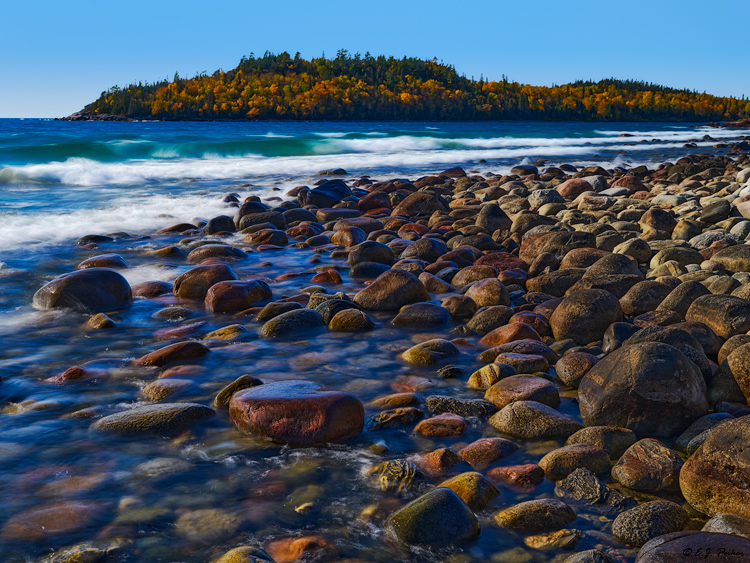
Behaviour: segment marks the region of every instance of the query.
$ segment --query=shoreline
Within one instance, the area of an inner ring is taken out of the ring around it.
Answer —
[[[297,549],[317,556],[379,562],[396,559],[420,562],[462,551],[479,562],[512,555],[560,557],[595,549],[632,562],[644,543],[666,533],[700,529],[715,511],[750,516],[732,479],[749,477],[741,469],[713,468],[709,479],[696,464],[733,453],[750,434],[750,389],[744,361],[750,343],[750,158],[740,142],[738,152],[689,155],[655,169],[516,165],[508,175],[477,175],[458,167],[416,179],[321,176],[318,182],[266,198],[225,193],[224,212],[202,221],[169,224],[144,236],[92,232],[55,259],[5,279],[18,307],[35,306],[35,323],[5,337],[16,358],[3,373],[6,420],[31,420],[55,429],[62,448],[39,446],[41,460],[14,458],[23,503],[2,501],[9,518],[0,525],[0,555],[40,556],[43,548],[83,550],[80,540],[97,540],[98,549],[150,558],[231,561],[232,551],[250,543],[278,562]],[[451,516],[451,530],[429,512]],[[737,551],[750,543],[736,535]],[[67,465],[63,476],[48,468]]]

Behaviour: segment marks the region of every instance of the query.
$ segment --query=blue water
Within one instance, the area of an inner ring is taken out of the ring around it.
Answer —
[[[1,119],[0,132],[0,260],[22,247],[27,248],[68,242],[91,231],[146,232],[161,223],[165,213],[179,220],[191,220],[198,209],[215,207],[216,195],[228,191],[266,195],[316,181],[318,170],[343,167],[350,176],[395,177],[413,178],[457,165],[479,173],[506,173],[516,163],[543,160],[550,164],[625,166],[673,160],[696,149],[682,148],[686,141],[697,141],[700,148],[715,144],[699,141],[707,133],[717,139],[738,137],[749,132],[720,130],[693,124],[499,122],[495,123],[316,123],[76,122]]]

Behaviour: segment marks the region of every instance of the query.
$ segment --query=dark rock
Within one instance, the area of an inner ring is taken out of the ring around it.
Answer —
[[[40,309],[72,309],[84,313],[93,314],[121,309],[129,305],[132,300],[131,288],[125,278],[114,270],[103,268],[91,268],[62,275],[46,284],[35,293],[33,299],[33,307]]]
[[[579,402],[582,416],[586,426],[611,425],[629,428],[640,436],[670,437],[680,433],[698,418],[706,414],[708,410],[705,384],[702,376],[691,362],[677,348],[652,341],[623,347],[607,356],[593,367],[584,377],[579,387]]]

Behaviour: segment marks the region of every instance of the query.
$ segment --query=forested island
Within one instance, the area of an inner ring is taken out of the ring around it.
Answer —
[[[750,118],[750,100],[718,96],[631,80],[578,81],[565,85],[536,86],[510,81],[504,76],[498,81],[469,78],[458,74],[453,66],[432,60],[351,54],[341,49],[335,58],[320,57],[308,60],[285,53],[243,57],[236,69],[200,74],[192,78],[182,78],[175,74],[173,80],[111,88],[77,115],[83,119],[236,120],[297,120],[448,121],[531,120],[610,121],[729,121]]]

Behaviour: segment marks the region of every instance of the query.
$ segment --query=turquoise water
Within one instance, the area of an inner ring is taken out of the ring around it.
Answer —
[[[324,333],[274,341],[259,339],[253,319],[206,314],[202,303],[179,302],[173,296],[136,300],[131,307],[113,314],[117,329],[87,333],[83,315],[34,311],[30,303],[35,290],[54,277],[73,270],[80,261],[104,252],[120,254],[129,267],[121,272],[131,284],[151,280],[171,281],[191,267],[183,258],[152,256],[146,252],[181,242],[183,235],[154,235],[156,229],[234,212],[223,200],[224,194],[257,195],[271,203],[292,187],[316,182],[318,170],[343,167],[351,179],[364,174],[376,179],[415,178],[459,164],[470,171],[504,173],[517,163],[545,160],[549,164],[628,166],[673,160],[717,143],[702,137],[733,138],[749,133],[670,124],[468,123],[90,123],[0,119],[0,481],[0,529],[16,514],[54,502],[94,502],[99,516],[82,532],[40,542],[5,542],[0,537],[0,561],[37,561],[45,552],[83,540],[127,538],[129,549],[118,561],[203,563],[240,544],[260,544],[292,535],[320,534],[335,544],[340,557],[373,562],[446,560],[448,553],[425,551],[406,554],[385,542],[378,521],[360,517],[367,508],[379,503],[386,514],[405,499],[385,499],[366,476],[369,466],[385,458],[406,458],[447,445],[455,450],[479,437],[497,435],[486,423],[472,421],[463,437],[435,440],[415,436],[409,427],[364,433],[350,443],[329,448],[294,451],[251,440],[235,431],[224,412],[176,439],[115,440],[89,433],[91,419],[71,414],[88,408],[92,417],[119,411],[142,400],[139,392],[156,374],[133,367],[131,361],[171,341],[158,341],[158,331],[175,326],[153,314],[175,304],[189,309],[183,324],[205,321],[197,336],[233,323],[246,324],[250,333],[244,341],[215,347],[177,400],[209,404],[221,388],[245,372],[267,381],[295,378],[312,379],[354,393],[365,403],[380,395],[413,389],[422,397],[437,393],[459,397],[478,397],[462,380],[435,378],[434,369],[409,367],[397,358],[401,351],[428,338],[447,337],[452,324],[432,333],[394,329],[387,314],[372,314],[378,330],[369,334]],[[344,283],[334,289],[352,293],[363,285],[347,276],[344,259],[300,249],[284,248],[250,254],[233,266],[238,275],[261,277],[269,281],[275,299],[299,293],[319,267],[340,267]],[[520,501],[554,496],[549,480],[532,491],[505,490],[480,516],[483,533],[456,562],[548,561],[565,554],[525,550],[522,536],[492,528],[491,513]],[[180,518],[207,509],[237,515],[238,521],[207,539],[186,530]],[[586,533],[576,549],[607,545],[609,523],[583,511],[573,526]],[[560,442],[526,443],[518,440],[519,450],[501,461],[502,466],[535,462]],[[61,385],[43,381],[73,366],[94,361],[100,377]],[[96,249],[76,247],[75,241],[86,234],[125,233]],[[454,362],[468,373],[480,367],[471,348]],[[565,392],[560,411],[578,418],[577,403]],[[384,439],[391,451],[384,458],[370,453],[367,446]],[[155,459],[165,460],[162,474],[142,465]],[[242,236],[226,240],[241,246]],[[475,346],[478,335],[466,337]],[[691,140],[699,147],[682,147]]]
[[[180,220],[190,220],[198,208],[217,209],[216,195],[230,190],[263,195],[315,181],[318,170],[343,167],[351,176],[414,177],[459,165],[481,173],[505,173],[515,164],[543,159],[552,165],[567,162],[577,165],[629,166],[673,159],[689,152],[682,145],[693,140],[701,148],[715,143],[700,141],[704,135],[736,138],[743,131],[726,131],[689,124],[577,123],[507,122],[491,123],[318,123],[74,122],[0,119],[0,260],[19,249],[67,242],[93,231],[146,232],[162,223],[166,213]]]

